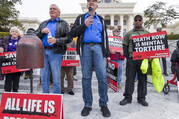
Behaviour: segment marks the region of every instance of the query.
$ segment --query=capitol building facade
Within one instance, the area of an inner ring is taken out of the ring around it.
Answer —
[[[107,26],[111,26],[115,28],[119,25],[120,25],[124,33],[125,33],[132,29],[133,27],[133,20],[135,15],[137,15],[137,13],[134,13],[134,8],[136,4],[135,2],[123,2],[120,0],[98,0],[98,7],[96,11],[96,12],[104,18],[107,25]],[[76,17],[80,14],[82,14],[88,12],[87,6],[86,8],[87,3],[81,3],[80,6],[81,4],[82,13],[70,14],[61,14],[61,16],[60,17],[65,20],[70,24],[73,24],[75,21]],[[28,28],[32,28],[37,29],[40,23],[41,22],[37,19],[29,18],[22,18],[18,19],[20,20],[26,31]],[[171,33],[175,34],[179,34],[179,21],[174,24],[167,26],[168,27],[163,30],[166,30],[168,34],[172,34]],[[152,27],[148,30],[151,32],[155,32],[158,26],[150,26]],[[139,14],[143,16],[143,13],[141,13]],[[147,18],[144,18],[144,22],[145,20]],[[179,8],[179,5],[178,6]]]
[[[98,0],[98,7],[96,11],[96,12],[104,18],[106,23],[108,26],[112,26],[116,27],[116,26],[120,25],[124,32],[126,32],[133,28],[133,19],[135,15],[133,12],[133,10],[135,6],[136,3],[124,3],[119,0]],[[76,18],[79,14],[62,14],[61,17],[69,23],[74,23],[74,22]],[[86,6],[88,4],[84,3],[81,3],[81,8],[84,14],[85,13],[88,11],[88,10]]]

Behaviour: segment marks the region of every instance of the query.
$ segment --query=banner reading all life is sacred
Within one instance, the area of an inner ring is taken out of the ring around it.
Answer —
[[[63,112],[62,101],[63,95],[57,94],[31,94],[13,93],[2,93],[0,111],[0,119],[63,119]]]
[[[162,32],[158,32],[146,34],[136,36],[132,36],[133,53],[133,60],[143,59],[150,58],[154,58],[169,57],[169,52],[167,35],[166,31],[160,31]]]

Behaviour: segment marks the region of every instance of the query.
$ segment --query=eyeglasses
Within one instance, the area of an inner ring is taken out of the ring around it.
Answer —
[[[143,21],[141,19],[137,19],[133,21],[135,21],[135,22],[139,21],[139,22]]]

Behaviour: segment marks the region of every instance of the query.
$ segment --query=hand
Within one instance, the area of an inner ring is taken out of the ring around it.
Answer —
[[[45,29],[42,29],[41,33],[46,33],[46,34],[50,32],[48,28],[43,28]]]
[[[88,17],[85,21],[85,24],[87,27],[91,24],[93,24],[93,16]]]
[[[109,57],[106,58],[108,62],[109,61],[112,59]]]
[[[52,37],[48,38],[48,42],[51,46],[52,45],[56,43],[56,39]]]
[[[4,50],[1,46],[0,48],[0,53],[3,53],[4,51]]]

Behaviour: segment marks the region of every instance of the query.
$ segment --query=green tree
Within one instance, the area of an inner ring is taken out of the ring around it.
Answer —
[[[15,5],[17,4],[21,4],[22,3],[21,0],[0,0],[1,1],[0,4],[0,30],[1,32],[5,32],[9,31],[9,28],[13,26],[20,26],[18,27],[23,28],[21,23],[18,20],[19,11],[15,9]]]
[[[151,6],[150,6],[144,11],[144,15],[147,19],[144,23],[144,27],[148,28],[148,30],[151,26],[152,25],[156,25],[154,26],[161,25],[162,27],[166,27],[167,24],[171,22],[175,19],[177,13],[176,12],[174,8],[170,7],[166,7],[166,4],[163,2],[156,2],[156,3]]]

